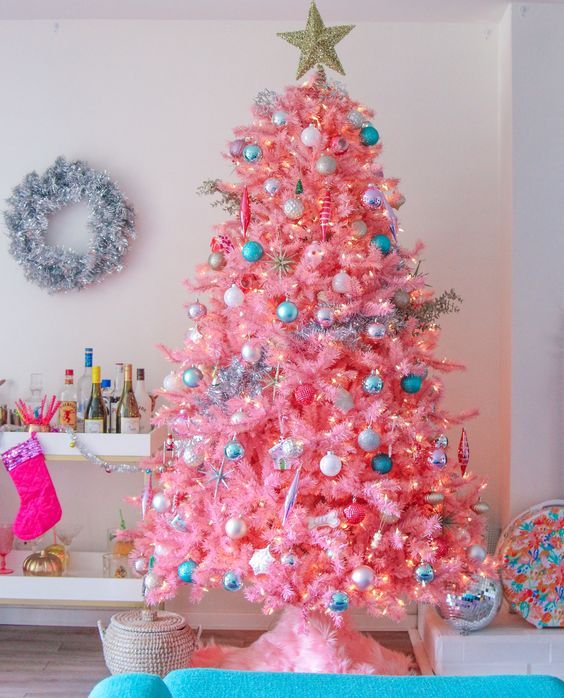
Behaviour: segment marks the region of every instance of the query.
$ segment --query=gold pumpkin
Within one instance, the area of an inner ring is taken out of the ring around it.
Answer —
[[[63,566],[59,557],[52,553],[42,550],[41,552],[33,553],[26,558],[23,563],[23,574],[27,576],[54,577],[61,576],[63,571]]]
[[[62,544],[51,544],[44,549],[45,552],[50,553],[55,555],[59,558],[61,562],[63,567],[63,571],[68,567],[69,559],[69,555]]]

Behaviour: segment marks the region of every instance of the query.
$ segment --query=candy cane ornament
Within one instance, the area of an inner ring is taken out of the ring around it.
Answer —
[[[320,217],[320,221],[322,233],[322,240],[326,242],[327,236],[327,229],[330,223],[332,198],[330,191],[327,191],[323,197]]]

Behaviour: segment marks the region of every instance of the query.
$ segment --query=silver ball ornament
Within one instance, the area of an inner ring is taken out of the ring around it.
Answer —
[[[226,264],[226,259],[224,253],[220,251],[216,252],[213,252],[209,255],[208,260],[208,264],[212,270],[220,270],[224,268]]]
[[[169,510],[171,505],[170,498],[162,492],[157,492],[153,497],[152,502],[152,506],[158,513],[163,513]]]
[[[225,524],[225,532],[230,539],[237,540],[243,538],[247,534],[248,528],[246,522],[242,518],[236,517],[230,517]]]
[[[320,174],[325,175],[329,175],[333,174],[336,170],[337,166],[337,160],[333,157],[329,155],[322,155],[316,162],[315,167],[316,171]]]
[[[435,447],[445,449],[448,445],[448,439],[446,435],[442,434],[440,434],[435,440]]]
[[[351,580],[356,587],[360,590],[365,590],[373,584],[375,577],[373,569],[366,565],[361,565],[354,569],[351,574]]]
[[[139,558],[134,561],[133,566],[134,570],[137,574],[142,575],[146,574],[148,570],[148,561],[144,558]]]
[[[207,307],[198,301],[197,302],[190,304],[187,309],[188,316],[193,320],[197,320],[203,317],[207,314]]]
[[[281,183],[279,179],[274,177],[266,180],[264,184],[264,188],[266,192],[272,196],[278,191]]]
[[[355,238],[360,239],[364,237],[367,234],[368,228],[366,224],[363,220],[355,220],[351,225],[352,230]]]
[[[384,324],[377,322],[373,322],[367,325],[366,330],[368,336],[373,339],[379,339],[385,336],[386,332],[386,327]]]
[[[436,467],[441,468],[445,467],[447,460],[447,455],[445,451],[441,448],[437,448],[429,455],[428,462],[432,465]]]
[[[261,356],[261,348],[255,344],[251,342],[247,342],[242,345],[241,351],[241,355],[244,361],[251,364],[255,364],[260,360]]]
[[[330,451],[328,451],[326,455],[321,458],[320,463],[320,469],[323,474],[329,477],[333,477],[339,474],[342,468],[342,463],[341,459]]]
[[[371,452],[376,451],[379,446],[381,442],[380,435],[371,428],[369,426],[359,433],[357,440],[359,447],[363,450],[367,452]]]
[[[322,135],[320,131],[312,124],[311,124],[302,130],[300,138],[303,144],[308,147],[313,148],[319,145],[322,139]]]
[[[471,507],[474,512],[481,515],[486,514],[488,513],[490,509],[489,505],[485,502],[481,501],[479,501]]]
[[[467,554],[470,559],[480,564],[485,560],[487,556],[487,552],[481,545],[477,544],[473,544],[467,548]]]
[[[293,220],[300,219],[304,212],[304,204],[300,199],[296,198],[290,198],[284,202],[283,209],[285,215],[289,218]]]
[[[272,115],[271,121],[274,125],[278,126],[282,126],[286,125],[288,115],[286,111],[280,110],[276,110]]]
[[[317,309],[316,314],[316,321],[320,324],[322,328],[327,329],[333,325],[334,321],[334,313],[332,309],[328,307],[322,307]]]
[[[430,504],[434,506],[443,502],[444,500],[444,494],[437,492],[430,492],[425,495],[425,501]]]
[[[347,118],[350,124],[355,128],[360,129],[365,121],[365,117],[360,111],[356,110],[351,110],[348,114]]]

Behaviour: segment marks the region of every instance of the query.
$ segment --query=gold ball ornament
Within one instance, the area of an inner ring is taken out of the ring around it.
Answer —
[[[60,559],[56,554],[44,550],[30,555],[23,561],[23,576],[52,577],[62,576],[63,570],[63,565]]]

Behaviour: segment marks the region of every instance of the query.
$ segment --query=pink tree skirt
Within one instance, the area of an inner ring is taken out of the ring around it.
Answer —
[[[387,649],[371,638],[351,629],[347,625],[337,629],[328,618],[321,616],[312,617],[305,623],[299,609],[288,608],[283,613],[275,627],[246,648],[238,648],[211,644],[199,649],[193,656],[191,666],[253,671],[279,671],[303,673],[335,673],[401,675],[411,674],[414,667],[412,657]]]

